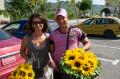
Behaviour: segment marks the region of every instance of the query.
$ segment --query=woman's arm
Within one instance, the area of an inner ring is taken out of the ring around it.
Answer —
[[[55,49],[54,44],[51,44],[50,47],[50,53],[48,54],[52,57],[49,57],[49,62],[48,63],[49,67],[54,68],[56,68],[55,64],[53,60],[54,56],[54,51]]]
[[[53,61],[55,49],[54,43],[52,39],[52,36],[50,36],[49,39],[50,46],[49,47],[50,53],[48,54],[52,57],[49,57],[49,62],[48,63],[49,67],[54,68],[56,67],[54,61]]]
[[[28,38],[26,36],[22,39],[21,46],[20,53],[23,58],[26,59],[27,59],[27,52],[26,54],[28,42]]]

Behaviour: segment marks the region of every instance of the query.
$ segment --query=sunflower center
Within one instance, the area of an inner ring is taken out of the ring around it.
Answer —
[[[81,52],[80,49],[78,52],[82,53]]]
[[[23,67],[27,70],[29,70],[29,66],[27,66]]]
[[[89,67],[83,67],[84,72],[85,71],[88,71],[89,69]]]
[[[24,71],[20,71],[20,73],[19,74],[24,77],[25,77],[26,73]]]
[[[15,77],[17,73],[17,72],[16,70],[13,74]]]
[[[76,58],[74,56],[70,56],[69,59],[70,60],[74,60]]]
[[[78,57],[79,59],[84,60],[84,57]]]
[[[92,61],[87,61],[90,63],[91,67],[93,67],[93,65]]]
[[[75,62],[75,67],[80,67],[81,64],[79,62]]]
[[[32,73],[28,73],[28,77],[32,77]]]

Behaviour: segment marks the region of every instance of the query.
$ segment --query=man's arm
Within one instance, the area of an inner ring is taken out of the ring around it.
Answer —
[[[81,41],[82,45],[83,43],[83,49],[86,51],[90,49],[91,47],[91,43],[87,37],[86,37],[82,40]]]

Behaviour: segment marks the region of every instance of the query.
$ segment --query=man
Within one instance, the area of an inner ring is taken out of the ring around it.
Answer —
[[[54,55],[54,60],[55,64],[53,64],[54,69],[55,67],[54,72],[54,79],[63,79],[61,76],[61,75],[66,79],[64,74],[61,74],[59,71],[59,67],[60,59],[63,55],[65,52],[65,50],[70,49],[78,48],[79,47],[78,45],[80,41],[83,45],[82,49],[83,48],[86,52],[91,46],[91,43],[90,42],[86,36],[86,34],[81,31],[81,30],[77,28],[73,28],[69,26],[68,22],[68,18],[66,10],[62,8],[59,8],[56,12],[56,14],[55,19],[59,26],[56,30],[51,33],[50,37],[51,49],[54,50],[54,54],[53,57]]]

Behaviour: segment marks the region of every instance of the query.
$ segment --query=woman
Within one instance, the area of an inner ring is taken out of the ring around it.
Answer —
[[[41,15],[43,14],[35,14],[31,15],[31,16],[28,22],[27,30],[28,34],[25,36],[24,37],[22,41],[21,46],[20,53],[22,57],[26,60],[30,60],[31,61],[33,65],[33,69],[35,73],[35,79],[38,79],[43,77],[43,73],[44,73],[43,69],[46,65],[47,64],[49,59],[48,60],[49,56],[48,58],[49,46],[49,41],[48,34],[46,32],[48,27],[47,22],[47,20]]]

